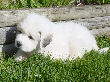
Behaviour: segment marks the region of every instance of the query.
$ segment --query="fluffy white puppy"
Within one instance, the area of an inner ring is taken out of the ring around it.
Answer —
[[[98,47],[96,43],[96,41],[94,37],[89,31],[88,29],[83,26],[80,26],[82,25],[71,22],[64,22],[56,23],[56,24],[50,21],[45,17],[37,14],[29,14],[19,23],[17,29],[18,31],[15,42],[15,46],[19,48],[18,52],[16,53],[15,60],[20,61],[26,59],[30,56],[31,56],[32,52],[35,51],[43,53],[46,57],[46,55],[50,55],[51,58],[58,59],[64,59],[62,60],[69,58],[71,60],[72,58],[83,57],[86,51],[87,52],[91,51],[92,49],[98,51],[99,48]],[[109,48],[105,49],[108,50],[108,49]]]

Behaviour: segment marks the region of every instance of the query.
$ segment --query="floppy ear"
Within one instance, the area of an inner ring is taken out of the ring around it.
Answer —
[[[53,35],[52,37],[52,35],[49,35],[45,37],[42,42],[42,47],[44,47],[44,48],[48,45],[49,45],[52,40]]]

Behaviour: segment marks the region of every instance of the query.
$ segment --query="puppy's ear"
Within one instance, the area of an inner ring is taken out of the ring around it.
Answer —
[[[52,40],[53,35],[52,37],[52,35],[49,35],[45,37],[42,42],[42,47],[44,47],[44,48],[48,45],[49,45]]]

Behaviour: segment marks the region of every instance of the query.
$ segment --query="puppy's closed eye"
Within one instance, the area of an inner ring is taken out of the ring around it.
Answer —
[[[28,36],[28,38],[33,40],[33,37],[32,36]]]

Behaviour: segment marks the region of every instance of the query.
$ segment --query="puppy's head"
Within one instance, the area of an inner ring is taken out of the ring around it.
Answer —
[[[37,48],[38,46],[39,48],[39,46],[40,42],[39,44],[40,40],[40,34],[36,34],[36,37],[34,34],[28,33],[30,34],[25,33],[21,30],[19,30],[18,29],[17,34],[15,41],[15,46],[19,48],[23,51],[26,52],[30,52]]]
[[[21,20],[17,27],[17,34],[15,42],[15,46],[19,48],[23,51],[26,52],[30,52],[37,48],[39,48],[40,44],[41,36],[42,35],[48,32],[48,30],[51,26],[52,25],[54,24],[48,20],[45,16],[37,15],[39,14],[31,13],[33,14],[29,14]],[[46,42],[45,46],[48,44],[50,44]]]
[[[38,25],[36,20],[35,19],[36,15],[32,15],[34,14],[30,15],[29,15],[20,22],[17,27],[17,33],[15,41],[15,46],[19,48],[23,51],[26,52],[30,52],[37,48],[38,46],[39,48],[40,42],[40,37],[41,33],[39,32],[39,28],[37,28],[38,26],[36,25]]]

